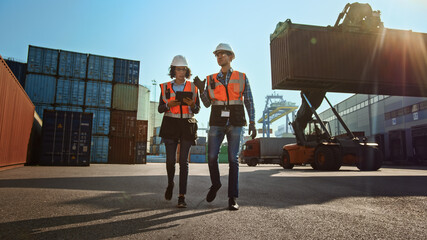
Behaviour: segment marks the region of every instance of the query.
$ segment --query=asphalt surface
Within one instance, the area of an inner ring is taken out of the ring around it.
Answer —
[[[190,173],[186,198],[188,209],[177,209],[178,177],[175,177],[174,197],[170,202],[163,199],[167,181],[165,163],[150,163],[146,165],[111,165],[93,164],[89,167],[50,167],[30,166],[0,171],[0,239],[211,239],[427,239],[427,168],[384,168],[375,172],[360,172],[354,167],[343,167],[338,172],[319,172],[307,167],[297,167],[292,170],[286,170],[276,165],[260,165],[255,168],[240,164],[240,196],[238,200],[240,211],[227,211],[228,164],[220,164],[223,185],[213,203],[208,203],[204,200],[210,186],[208,164],[190,164]]]

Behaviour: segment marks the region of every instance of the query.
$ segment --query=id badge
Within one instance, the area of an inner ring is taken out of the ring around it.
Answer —
[[[230,110],[222,110],[221,113],[221,117],[230,117]]]

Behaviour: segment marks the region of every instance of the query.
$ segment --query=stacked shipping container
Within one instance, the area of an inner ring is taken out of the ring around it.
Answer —
[[[123,139],[116,139],[116,133],[110,133],[110,120],[113,116],[115,111],[128,111],[135,115],[135,122],[138,108],[139,61],[134,61],[66,51],[30,46],[28,56],[26,91],[36,106],[37,113],[43,118],[44,109],[93,113],[91,163],[135,163],[135,155],[132,161],[119,159],[122,153],[135,152],[135,133],[119,137],[132,138],[127,140],[129,144],[118,143]],[[123,148],[117,149],[117,145],[123,145]],[[111,150],[115,157],[108,155]]]

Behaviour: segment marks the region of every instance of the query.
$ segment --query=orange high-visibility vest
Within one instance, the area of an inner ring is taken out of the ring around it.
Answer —
[[[166,111],[164,116],[172,117],[175,118],[191,118],[195,115],[190,111],[190,106],[186,105],[179,105],[172,107],[167,111]],[[167,104],[168,102],[176,99],[176,94],[173,89],[172,87],[172,83],[171,82],[167,82],[167,83],[160,84],[161,88],[162,100]],[[196,101],[197,93],[197,87],[192,82],[186,81],[184,87],[184,91],[192,92],[193,94],[193,101]]]
[[[233,71],[228,82],[227,86],[224,86],[217,78],[218,73],[208,76],[207,75],[208,91],[209,96],[212,101],[212,105],[243,105],[243,92],[245,88],[245,78],[246,80],[245,74],[237,71]],[[214,86],[211,86],[213,82]],[[226,96],[228,92],[228,97]]]

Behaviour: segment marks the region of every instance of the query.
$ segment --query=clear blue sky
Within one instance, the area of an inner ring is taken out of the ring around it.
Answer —
[[[159,83],[170,81],[167,72],[173,56],[180,54],[186,56],[194,75],[204,76],[220,71],[212,52],[219,42],[226,42],[231,44],[236,54],[236,58],[232,63],[232,67],[247,74],[253,91],[256,108],[256,119],[260,117],[264,108],[266,94],[272,94],[269,37],[278,22],[289,18],[295,23],[325,26],[334,24],[338,15],[349,1],[337,0],[310,0],[306,1],[284,0],[218,0],[212,1],[180,0],[0,0],[0,55],[26,61],[29,45],[137,60],[141,62],[140,84],[147,86],[155,93],[151,82],[154,78]],[[385,27],[423,32],[427,32],[427,0],[375,0],[368,1],[374,10],[379,10]],[[298,91],[277,90],[276,93],[283,95],[286,100],[301,104]],[[331,102],[335,105],[351,95],[350,94],[328,93]],[[203,108],[198,117],[201,127],[206,127],[210,111]],[[285,123],[279,120],[274,126],[275,131],[277,125]],[[320,111],[328,108],[323,104]],[[160,94],[157,88],[156,95]]]

